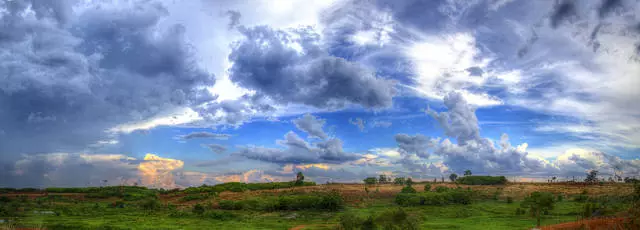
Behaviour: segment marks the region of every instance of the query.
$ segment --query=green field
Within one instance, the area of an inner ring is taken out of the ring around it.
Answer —
[[[511,185],[500,187],[477,187],[440,189],[434,188],[430,191],[423,191],[424,184],[413,184],[418,193],[409,193],[413,198],[424,197],[421,202],[399,205],[398,197],[400,186],[369,187],[364,198],[348,199],[351,189],[364,188],[360,185],[337,186],[326,187],[311,185],[280,190],[265,189],[260,191],[245,190],[212,192],[208,189],[200,189],[197,196],[193,196],[193,190],[154,190],[136,187],[111,187],[71,193],[56,193],[5,191],[0,198],[0,218],[5,223],[0,225],[7,229],[31,228],[50,229],[264,229],[349,229],[349,223],[365,230],[369,224],[376,229],[496,229],[529,229],[536,226],[536,218],[528,213],[520,213],[522,198],[512,198],[508,192]],[[629,210],[633,198],[632,194],[588,194],[584,188],[583,193],[554,194],[554,208],[542,216],[541,225],[547,225],[575,221],[584,217],[585,208],[598,209],[599,215],[614,216]],[[436,205],[429,203],[428,199],[456,191],[469,197],[468,201],[453,195],[448,197],[446,202]],[[189,195],[193,198],[183,199]]]

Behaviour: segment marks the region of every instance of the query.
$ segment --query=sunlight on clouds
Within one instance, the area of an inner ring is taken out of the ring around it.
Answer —
[[[175,170],[182,169],[184,162],[180,160],[167,158],[163,158],[153,154],[145,154],[144,161],[139,164],[138,168],[141,178],[142,183],[147,186],[154,187],[161,187],[165,188],[176,187],[175,181],[172,172]]]
[[[197,121],[202,120],[199,114],[190,108],[182,108],[184,109],[179,109],[168,115],[159,116],[145,121],[130,123],[117,126],[109,130],[111,132],[130,133],[134,131],[141,130],[147,130],[152,129],[159,126],[171,126],[185,124]]]

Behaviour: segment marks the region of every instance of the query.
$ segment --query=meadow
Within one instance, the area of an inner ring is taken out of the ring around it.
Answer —
[[[640,186],[629,183],[571,184],[563,183],[505,183],[490,185],[467,185],[459,183],[416,183],[402,184],[386,183],[364,184],[323,184],[286,182],[250,184],[234,183],[169,190],[129,186],[84,188],[12,189],[0,189],[0,229],[235,229],[458,229],[530,229],[537,226],[537,219],[529,205],[534,193],[548,195],[553,203],[553,207],[540,213],[540,225],[544,226],[598,218],[623,218],[627,222],[615,224],[622,229],[633,229],[629,218],[637,215],[632,211],[637,203]]]

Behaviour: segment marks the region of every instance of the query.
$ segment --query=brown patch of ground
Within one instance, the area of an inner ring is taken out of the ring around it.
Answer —
[[[637,228],[633,229],[629,229],[631,227],[624,225],[630,220],[626,218],[600,218],[598,219],[588,219],[572,222],[558,224],[547,226],[542,227],[541,230],[577,230],[581,229],[600,230],[624,230],[622,229],[631,230],[638,230]]]

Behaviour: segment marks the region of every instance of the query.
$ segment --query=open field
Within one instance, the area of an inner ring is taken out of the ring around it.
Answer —
[[[585,204],[600,202],[599,217],[627,217],[631,203],[627,199],[634,191],[633,184],[609,183],[601,185],[580,185],[537,183],[509,183],[505,185],[458,185],[451,183],[434,183],[430,193],[436,194],[434,187],[445,187],[472,195],[472,202],[435,205],[399,206],[396,199],[405,186],[392,184],[370,185],[365,189],[365,184],[333,184],[234,192],[230,191],[188,193],[184,190],[158,191],[132,187],[127,194],[101,195],[94,193],[60,193],[36,191],[30,192],[7,192],[0,194],[0,220],[14,227],[39,227],[49,229],[285,229],[338,229],[345,224],[345,219],[359,219],[376,218],[377,222],[384,223],[384,217],[401,213],[416,223],[417,229],[529,229],[535,227],[537,219],[527,214],[517,214],[523,200],[534,191],[549,192],[558,197],[554,207],[540,220],[543,226],[583,220]],[[424,190],[424,184],[419,183],[411,185],[419,193]],[[543,229],[575,229],[558,227],[574,225],[567,224],[554,228],[547,227]],[[588,201],[579,199],[588,196]]]

